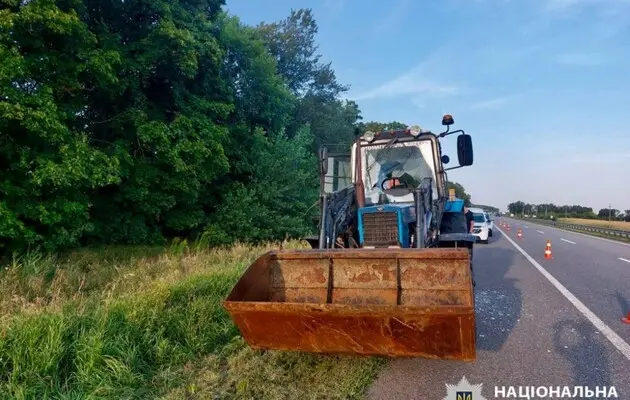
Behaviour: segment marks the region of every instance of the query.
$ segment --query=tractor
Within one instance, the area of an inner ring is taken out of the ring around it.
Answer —
[[[358,135],[349,152],[331,152],[326,146],[319,149],[320,190],[319,235],[306,238],[312,249],[271,251],[259,257],[244,273],[224,302],[224,306],[251,348],[327,353],[429,358],[474,361],[476,332],[474,303],[473,248],[476,237],[469,233],[463,209],[465,200],[456,198],[453,190],[448,190],[446,171],[473,165],[472,138],[462,130],[450,131],[454,118],[448,114],[442,117],[443,132],[436,134],[416,126],[400,130],[368,131]],[[440,140],[456,133],[458,166],[444,168],[451,160],[442,152]]]

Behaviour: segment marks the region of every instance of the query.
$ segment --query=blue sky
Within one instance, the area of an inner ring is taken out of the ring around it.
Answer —
[[[401,121],[438,132],[442,113],[452,113],[457,127],[472,135],[475,149],[474,166],[450,171],[449,178],[464,185],[475,203],[494,205],[504,210],[510,201],[521,200],[534,203],[578,204],[598,208],[630,209],[630,128],[630,0],[321,0],[227,0],[227,9],[248,24],[283,19],[294,8],[312,8],[319,27],[318,41],[324,61],[331,61],[340,81],[351,86],[348,97],[358,102],[365,120]],[[455,137],[447,137],[445,150],[455,162]]]

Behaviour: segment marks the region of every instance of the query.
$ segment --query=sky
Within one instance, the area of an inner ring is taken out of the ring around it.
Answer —
[[[311,7],[319,27],[317,40],[323,61],[331,62],[339,81],[351,87],[346,96],[359,104],[364,121],[398,121],[436,132],[441,130],[441,115],[451,113],[456,121],[452,129],[462,129],[473,137],[474,166],[449,171],[448,179],[461,183],[471,195],[473,203],[491,205],[506,210],[508,204],[518,200],[533,203],[577,204],[594,208],[595,212],[602,208],[630,209],[630,132],[628,128],[630,113],[630,0],[227,0],[227,10],[247,24],[282,20],[294,9]],[[456,138],[454,134],[444,139],[443,151],[451,157],[451,166],[456,164]]]

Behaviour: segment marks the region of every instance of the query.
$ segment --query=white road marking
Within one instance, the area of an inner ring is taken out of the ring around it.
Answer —
[[[625,262],[630,263],[630,260],[623,258],[619,257],[618,259]]]
[[[539,230],[537,230],[538,233],[543,234],[544,234],[544,232]]]
[[[604,335],[629,361],[630,359],[630,344],[627,343],[600,319],[556,279],[543,267],[519,246],[507,234],[506,236],[500,228],[499,230],[508,241],[553,285]]]
[[[576,243],[566,239],[562,238],[561,239],[561,240],[572,244],[576,244]]]

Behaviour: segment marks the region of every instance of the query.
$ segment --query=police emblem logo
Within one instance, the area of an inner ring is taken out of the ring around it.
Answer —
[[[483,384],[471,384],[464,376],[459,383],[455,385],[450,384],[446,384],[447,392],[447,396],[442,400],[488,400],[483,397],[482,392],[482,388]]]

